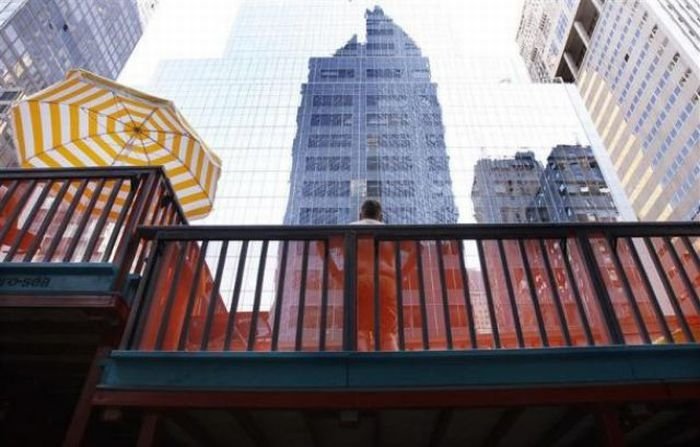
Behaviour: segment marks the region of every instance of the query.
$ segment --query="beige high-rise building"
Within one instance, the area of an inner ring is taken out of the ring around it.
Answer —
[[[697,1],[679,0],[607,2],[591,42],[591,48],[581,68],[578,83],[581,94],[636,212],[641,220],[690,220],[697,214],[700,203],[700,5]]]
[[[524,0],[521,20],[516,39],[530,76],[536,82],[558,81],[573,82],[578,78],[580,68],[590,45],[591,38],[602,11],[605,0]]]
[[[636,213],[642,221],[697,219],[700,209],[700,3],[694,0],[608,1],[601,5],[600,16],[594,25],[583,57],[577,65],[576,54],[563,50],[559,65],[572,68],[573,77]],[[571,7],[584,2],[534,0],[526,2],[518,35],[522,53],[534,81],[552,80],[556,76],[569,80],[559,72],[545,71],[545,77],[536,76],[535,58],[527,59],[532,54],[550,54],[557,41],[551,34],[536,39],[532,26],[544,22],[570,22]],[[580,38],[581,34],[574,21],[566,44]],[[538,22],[533,11],[542,13]],[[531,45],[544,45],[535,51]],[[530,35],[529,41],[519,37]]]

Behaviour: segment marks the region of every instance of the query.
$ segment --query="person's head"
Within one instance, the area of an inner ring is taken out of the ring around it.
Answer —
[[[372,219],[376,220],[381,221],[383,220],[381,204],[377,200],[371,199],[367,199],[362,203],[360,211],[360,219]]]

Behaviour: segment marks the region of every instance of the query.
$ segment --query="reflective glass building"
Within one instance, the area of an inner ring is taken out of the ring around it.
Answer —
[[[292,149],[293,159],[289,201],[284,224],[341,224],[355,220],[360,203],[367,198],[377,199],[382,203],[385,220],[390,223],[405,224],[456,223],[457,216],[449,173],[441,111],[436,92],[438,86],[430,81],[430,68],[428,59],[422,56],[417,44],[379,8],[366,12],[366,43],[359,43],[356,35],[330,58],[311,58],[309,65],[309,81],[302,86],[302,98],[297,117],[298,128]]]
[[[72,68],[82,68],[113,79],[117,77],[143,33],[146,22],[159,0],[0,0],[0,87],[13,89],[20,88],[28,95],[64,78],[66,71]],[[14,164],[13,147],[3,143],[0,147],[2,166]]]

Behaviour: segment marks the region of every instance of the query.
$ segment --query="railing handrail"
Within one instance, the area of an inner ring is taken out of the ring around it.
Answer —
[[[169,194],[174,197],[175,193],[174,189],[162,166],[143,166],[139,167],[125,166],[102,166],[104,167],[62,168],[10,168],[0,170],[0,179],[14,180],[29,179],[45,179],[49,180],[66,179],[73,177],[80,178],[98,179],[106,177],[123,178],[127,178],[142,175],[149,175],[160,176],[164,182]],[[175,200],[176,211],[184,224],[188,224],[187,218],[179,202]]]
[[[693,222],[613,222],[609,223],[563,223],[547,224],[543,223],[523,224],[483,224],[375,225],[255,225],[248,226],[238,225],[156,226],[142,226],[137,230],[141,237],[148,239],[175,240],[222,240],[234,236],[245,239],[292,239],[291,235],[299,240],[341,235],[350,232],[360,236],[377,236],[384,240],[413,239],[427,235],[426,239],[438,239],[443,240],[452,238],[487,239],[512,238],[549,238],[553,239],[584,234],[599,234],[612,237],[640,237],[660,235],[687,236],[700,236],[700,224]]]
[[[11,168],[0,170],[0,178],[16,179],[31,178],[42,178],[51,179],[71,177],[73,176],[95,178],[99,178],[107,176],[112,177],[127,177],[140,174],[146,174],[157,173],[166,176],[162,166],[147,166],[141,167],[119,166],[104,166],[106,167],[72,168]]]

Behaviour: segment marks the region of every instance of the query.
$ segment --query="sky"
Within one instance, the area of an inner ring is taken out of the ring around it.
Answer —
[[[161,0],[158,8],[130,59],[119,77],[119,81],[134,87],[146,87],[159,62],[165,59],[213,58],[220,57],[226,46],[228,34],[242,2],[238,0],[197,0],[195,9],[192,0]],[[515,41],[523,0],[422,0],[423,4],[433,4],[436,9],[448,5],[463,22],[463,26],[450,30],[453,46],[462,48],[466,56],[512,57],[516,50]],[[373,8],[374,2],[370,0],[323,0],[328,2],[355,3],[359,9]],[[397,21],[410,29],[410,14],[401,21],[401,8],[395,7],[391,10]],[[406,0],[397,0],[395,6],[399,5]]]

